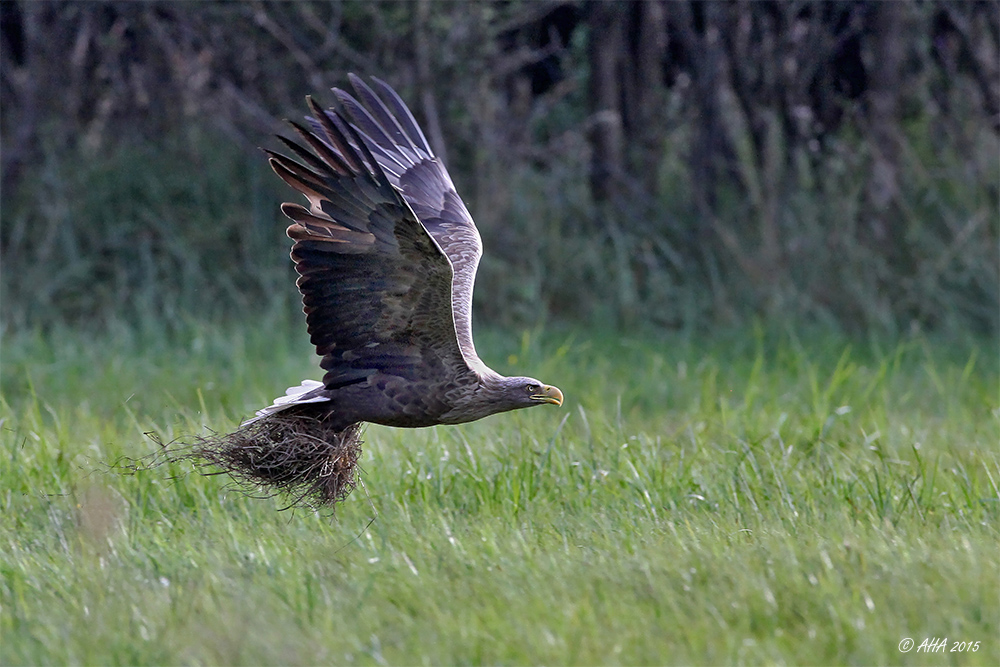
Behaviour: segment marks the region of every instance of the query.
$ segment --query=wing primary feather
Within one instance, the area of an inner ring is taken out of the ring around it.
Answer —
[[[314,214],[313,212],[297,203],[286,202],[281,204],[280,209],[286,217],[297,222],[322,223],[328,226],[337,227],[346,231],[348,228],[341,225],[331,219],[321,217]]]
[[[366,143],[360,136],[357,129],[350,123],[345,121],[338,111],[336,118],[342,122],[347,132],[354,141],[354,145],[359,149],[368,163],[371,172],[381,185],[391,188],[391,184],[388,181],[381,167]]]
[[[380,121],[375,119],[369,111],[352,96],[342,89],[334,88],[333,91],[342,105],[346,108],[354,123],[362,133],[372,139],[374,143],[383,148],[388,149],[396,148],[399,143],[387,134],[387,129],[392,126],[387,126],[385,120]]]
[[[359,243],[371,246],[374,242],[374,237],[370,232],[354,230],[333,220],[315,215],[301,205],[292,203],[283,203],[280,209],[285,216],[294,221],[309,234],[330,239],[337,242]],[[292,224],[286,232],[291,238],[299,238],[302,234],[298,231],[292,229],[297,226]]]
[[[294,189],[309,198],[323,199],[327,199],[330,193],[324,186],[319,191],[309,182],[302,179],[284,164],[284,160],[279,160],[279,157],[270,157],[269,162],[276,174],[289,185]]]
[[[386,97],[393,108],[394,115],[401,124],[405,124],[404,132],[409,136],[414,143],[419,142],[419,146],[425,151],[429,157],[435,156],[423,133],[409,109],[396,92],[387,83],[376,77],[370,77],[379,90]]]
[[[408,136],[399,123],[383,102],[360,77],[350,74],[349,78],[358,96],[364,101],[364,105],[359,104],[355,101],[356,105],[362,109],[367,117],[374,121],[373,115],[378,116],[378,123],[388,132],[397,137],[394,142],[401,148],[408,148],[416,158],[420,158],[420,152],[412,139]]]
[[[381,153],[385,151],[375,144],[365,133],[350,122],[339,111],[328,116],[345,138],[350,136],[349,145],[356,151],[361,151],[371,162],[373,172],[381,183],[384,175],[382,165],[376,160],[371,152],[373,147]],[[403,165],[393,158],[401,167]],[[394,151],[399,149],[394,146]]]
[[[359,113],[367,114],[366,110],[362,107],[348,94],[338,89],[333,90],[346,96],[345,98],[338,98],[352,117],[356,131],[368,147],[386,160],[390,161],[400,168],[400,174],[393,170],[387,170],[397,177],[411,165],[400,161],[397,155],[401,153],[398,146],[384,131],[369,114],[363,123],[378,137],[374,137],[364,130],[355,126],[359,123]],[[346,132],[346,124],[338,117],[334,117],[335,121],[342,132]],[[385,163],[379,163],[385,168]]]
[[[339,223],[352,230],[364,233],[369,231],[363,226],[368,214],[368,204],[361,197],[371,200],[373,193],[367,192],[363,181],[355,182],[350,189],[338,180],[324,180],[310,170],[290,158],[269,151],[273,169],[285,182],[304,195],[319,209],[337,219]]]
[[[264,149],[270,158],[276,160],[282,164],[282,166],[301,180],[307,182],[316,190],[320,192],[325,192],[329,191],[326,182],[322,176],[304,165],[288,157],[267,149]]]
[[[331,168],[329,164],[310,152],[299,144],[281,135],[276,135],[276,138],[303,160],[315,171],[324,173],[329,172]],[[273,151],[264,150],[273,155]]]
[[[304,140],[320,159],[326,162],[333,171],[341,175],[350,176],[356,174],[339,154],[330,148],[328,144],[324,142],[313,133],[295,121],[289,121],[289,123],[300,137]]]
[[[355,174],[361,173],[365,168],[355,151],[351,148],[347,139],[341,131],[333,122],[330,114],[319,106],[309,95],[307,103],[333,146],[350,166]]]
[[[380,147],[374,143],[369,143],[369,148],[387,159],[389,159],[400,167],[401,171],[399,174],[394,170],[386,170],[397,178],[411,165],[402,163],[396,155]],[[315,134],[325,134],[325,131],[321,123],[315,118],[311,116],[306,116],[306,119],[312,127]],[[347,134],[345,121],[338,116],[328,114],[328,118],[337,125],[343,135]],[[369,138],[363,131],[359,131],[360,135],[367,140]],[[398,147],[393,145],[392,150],[398,152]]]

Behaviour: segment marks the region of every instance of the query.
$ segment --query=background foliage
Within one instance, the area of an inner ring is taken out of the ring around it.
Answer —
[[[344,86],[348,70],[386,78],[408,101],[449,166],[483,233],[487,248],[475,305],[482,322],[532,324],[551,318],[673,328],[738,323],[754,316],[818,319],[849,331],[970,328],[991,334],[998,329],[998,130],[1000,126],[1000,8],[993,2],[868,3],[864,2],[526,2],[438,3],[328,3],[2,2],[2,46],[2,313],[8,326],[103,322],[114,317],[231,315],[267,303],[295,307],[277,203],[289,195],[268,172],[257,146],[275,147],[281,118],[302,116],[306,93],[331,103],[330,86]]]

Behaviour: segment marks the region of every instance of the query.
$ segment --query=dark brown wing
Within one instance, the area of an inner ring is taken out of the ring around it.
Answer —
[[[394,90],[381,80],[372,78],[378,95],[353,73],[349,78],[356,91],[357,99],[339,88],[334,91],[366,145],[386,174],[390,182],[397,187],[420,221],[445,253],[454,268],[452,296],[456,332],[460,345],[470,364],[478,367],[479,362],[473,343],[471,322],[472,300],[475,277],[482,252],[481,239],[473,220],[443,164],[433,153],[412,114]]]
[[[322,111],[310,98],[317,134],[291,123],[310,150],[288,139],[281,139],[303,162],[270,152],[272,169],[285,181],[309,200],[310,208],[286,202],[281,210],[294,221],[286,233],[295,241],[291,255],[296,264],[309,332],[325,369],[324,384],[328,390],[364,381],[379,372],[417,381],[452,381],[473,375],[457,342],[452,313],[453,267],[358,136],[337,112]]]

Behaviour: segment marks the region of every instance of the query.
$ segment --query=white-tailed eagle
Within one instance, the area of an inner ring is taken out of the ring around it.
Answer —
[[[353,488],[362,421],[404,428],[468,422],[504,411],[563,402],[561,390],[529,377],[504,377],[485,365],[474,350],[471,325],[474,280],[482,252],[480,236],[444,165],[434,154],[409,109],[390,86],[373,77],[374,90],[356,76],[349,75],[357,97],[334,88],[339,107],[326,110],[307,97],[311,114],[306,125],[290,122],[300,141],[279,137],[295,158],[267,151],[273,171],[307,200],[307,205],[284,203],[280,210],[294,222],[287,228],[309,332],[325,373],[321,382],[306,380],[230,435],[207,442],[198,453],[244,481],[272,486],[318,504],[336,502]]]

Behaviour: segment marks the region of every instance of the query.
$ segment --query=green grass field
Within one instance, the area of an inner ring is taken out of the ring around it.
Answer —
[[[0,664],[841,664],[1000,665],[998,374],[995,344],[914,339],[899,343],[852,343],[829,334],[742,330],[710,336],[630,337],[550,331],[511,336],[481,331],[479,350],[500,371],[520,370],[562,387],[567,404],[496,416],[475,424],[410,431],[368,427],[361,487],[332,516],[299,509],[281,513],[281,499],[253,499],[228,489],[227,480],[173,465],[126,476],[107,464],[156,451],[148,430],[164,439],[229,428],[301,378],[319,376],[297,322],[265,317],[257,326],[186,324],[171,332],[111,326],[102,334],[5,332],[0,407]],[[949,639],[944,653],[917,652],[925,638]],[[909,653],[898,650],[905,637],[916,641]]]

